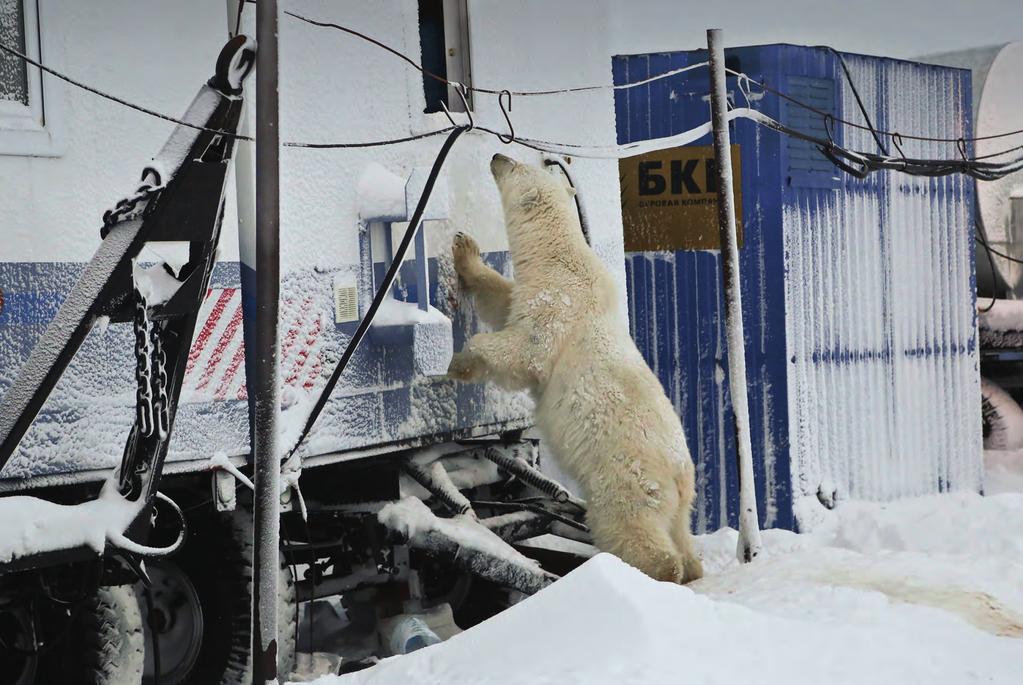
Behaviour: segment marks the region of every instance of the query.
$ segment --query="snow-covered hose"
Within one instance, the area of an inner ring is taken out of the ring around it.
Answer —
[[[584,502],[572,496],[570,492],[560,484],[544,475],[520,458],[508,455],[494,448],[487,448],[484,452],[485,457],[529,485],[562,504],[571,503],[582,509],[586,508]]]
[[[440,462],[434,462],[430,472],[413,461],[405,461],[402,465],[404,472],[428,491],[450,511],[457,515],[467,515],[475,517],[476,515],[469,500],[454,486]]]
[[[535,594],[559,578],[541,569],[530,567],[488,552],[464,546],[454,539],[438,531],[434,530],[415,535],[403,542],[431,557],[448,562],[464,571],[506,587],[510,587],[527,595]]]
[[[164,494],[157,492],[156,498],[168,504],[177,515],[180,521],[181,525],[177,539],[172,544],[165,547],[153,547],[140,544],[128,538],[121,532],[111,530],[107,532],[107,539],[110,544],[123,551],[146,556],[167,556],[177,551],[183,544],[187,537],[187,524],[183,512],[175,502]]]

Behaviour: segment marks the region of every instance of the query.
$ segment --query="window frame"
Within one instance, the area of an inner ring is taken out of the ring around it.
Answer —
[[[10,101],[0,101],[0,155],[53,157],[62,155],[64,151],[63,141],[61,95],[59,82],[54,78],[44,78],[40,68],[27,64],[28,96],[28,105]],[[25,48],[27,56],[57,69],[47,48],[48,41],[44,40],[41,27],[51,28],[49,0],[21,0],[25,26]]]
[[[444,5],[444,27],[446,64],[449,80],[472,86],[472,49],[471,20],[468,9],[469,0],[442,0]],[[414,69],[407,69],[406,74],[406,87],[410,109],[411,133],[418,134],[440,130],[450,125],[447,116],[442,112],[426,112],[426,98],[422,74]],[[404,0],[404,29],[406,54],[421,55],[419,0]],[[457,120],[467,121],[461,100],[453,88],[447,87],[447,105],[452,113],[463,113]],[[476,112],[471,90],[466,97],[470,112]],[[449,26],[457,28],[457,41],[452,41],[449,35]],[[450,55],[451,46],[460,52],[455,56]],[[458,65],[458,78],[453,72],[454,65]]]

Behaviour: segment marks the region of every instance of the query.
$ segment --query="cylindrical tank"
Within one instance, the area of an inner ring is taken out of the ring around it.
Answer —
[[[1000,252],[1014,259],[1023,259],[1023,209],[1018,198],[1023,197],[1023,170],[996,181],[976,181],[977,215],[978,231],[994,251],[990,254],[979,244],[976,257],[978,294],[1023,299],[1023,265],[993,253]],[[1020,79],[1023,72],[1023,42],[1018,41],[1002,45],[930,56],[924,61],[971,69],[973,77],[974,136],[980,138],[1023,129],[1023,90]],[[1023,133],[1010,136],[976,141],[974,149],[976,155],[981,157],[1023,145]],[[1002,161],[1022,153],[1017,150],[1011,154],[990,158],[995,161]]]

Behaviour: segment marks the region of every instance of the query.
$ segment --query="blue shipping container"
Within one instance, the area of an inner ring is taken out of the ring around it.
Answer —
[[[823,499],[885,499],[956,489],[979,490],[982,478],[979,379],[975,326],[973,184],[960,177],[929,179],[884,172],[859,180],[840,172],[811,145],[739,119],[731,124],[732,143],[739,145],[743,238],[740,261],[753,448],[762,526],[793,528],[810,521]],[[712,249],[626,252],[631,333],[680,413],[698,472],[698,501],[693,523],[699,532],[737,524],[737,469],[728,386],[718,252]],[[737,106],[751,106],[794,128],[827,137],[824,112],[854,122],[864,123],[837,56],[826,49],[770,44],[726,51],[727,65],[816,108],[816,113],[729,77],[729,98]],[[883,58],[844,54],[851,77],[878,129],[956,140],[972,131],[970,74],[965,71]],[[700,68],[635,88],[615,91],[618,141],[625,143],[678,134],[710,120],[708,70]],[[621,85],[708,59],[705,50],[614,57],[614,82]],[[837,123],[831,132],[838,144],[863,151],[877,151],[871,132]],[[958,156],[956,144],[906,140],[901,146],[908,157],[942,158]],[[684,197],[688,186],[680,181],[671,189]],[[692,145],[711,145],[709,135]],[[631,228],[626,218],[626,248]]]

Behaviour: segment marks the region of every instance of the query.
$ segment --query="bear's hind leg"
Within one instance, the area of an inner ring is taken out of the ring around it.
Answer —
[[[681,556],[663,522],[659,517],[648,516],[628,517],[619,519],[608,525],[603,525],[598,516],[596,521],[592,515],[588,518],[593,535],[595,546],[602,551],[613,554],[655,580],[667,582],[680,583],[684,582],[685,572]]]
[[[506,325],[511,301],[512,282],[484,263],[481,258],[478,244],[469,236],[460,232],[455,235],[452,247],[455,269],[461,279],[463,286],[473,297],[479,317],[494,330],[499,330]]]
[[[672,525],[672,537],[681,559],[684,570],[684,578],[682,582],[686,583],[697,580],[703,576],[702,562],[695,549],[693,537],[691,530],[691,516],[692,502],[694,493],[692,483],[684,478],[678,482],[680,497],[678,509]]]

